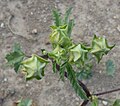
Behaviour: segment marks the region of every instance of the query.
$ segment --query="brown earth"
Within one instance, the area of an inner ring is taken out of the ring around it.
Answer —
[[[46,68],[46,73],[45,77],[41,81],[34,80],[26,82],[21,74],[16,74],[12,68],[6,67],[5,55],[10,51],[14,42],[19,42],[22,46],[24,51],[29,55],[33,53],[39,54],[41,48],[48,49],[46,50],[51,50],[51,46],[49,44],[49,39],[48,39],[50,31],[49,26],[53,23],[51,13],[53,8],[58,8],[63,14],[68,6],[73,6],[73,13],[72,15],[75,19],[75,25],[73,33],[73,37],[74,41],[79,42],[83,40],[89,43],[95,33],[99,36],[105,36],[109,40],[110,44],[116,44],[115,48],[106,56],[104,58],[94,69],[93,77],[90,79],[83,82],[87,85],[91,92],[99,92],[108,90],[120,87],[120,65],[119,67],[120,61],[120,19],[120,0],[0,0],[0,58],[0,106],[12,106],[13,102],[20,99],[21,97],[26,98],[31,98],[36,102],[38,106],[80,106],[81,101],[74,91],[71,87],[68,80],[64,81],[66,82],[59,81],[59,77],[57,74],[53,74],[51,67]],[[116,66],[116,71],[113,77],[108,76],[105,72],[105,62],[110,58],[115,62]],[[109,94],[103,96],[104,98],[113,99],[120,98],[120,91],[115,93]],[[104,106],[101,102],[99,106]]]

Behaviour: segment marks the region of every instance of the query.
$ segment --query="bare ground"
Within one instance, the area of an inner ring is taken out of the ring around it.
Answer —
[[[116,47],[102,60],[100,64],[94,67],[94,73],[92,79],[83,82],[87,85],[91,92],[99,92],[108,90],[120,87],[120,65],[119,67],[120,61],[120,20],[120,0],[62,0],[0,0],[0,58],[0,106],[12,106],[14,101],[18,100],[22,97],[25,98],[30,98],[34,100],[37,104],[37,106],[79,106],[81,102],[79,98],[75,93],[71,87],[68,80],[64,82],[60,81],[58,75],[52,73],[51,67],[46,68],[46,73],[45,77],[39,81],[34,80],[26,82],[21,74],[16,74],[13,69],[5,66],[6,61],[5,60],[5,56],[11,49],[14,42],[18,42],[22,45],[23,49],[26,53],[30,55],[33,53],[39,54],[41,48],[51,50],[51,46],[49,44],[49,39],[48,39],[50,31],[49,27],[52,23],[52,14],[51,16],[52,9],[57,8],[64,14],[66,7],[73,6],[73,15],[71,16],[75,18],[75,27],[73,33],[73,37],[74,41],[79,42],[83,40],[89,43],[93,36],[93,34],[97,34],[99,36],[105,36],[109,40],[110,44],[116,44]],[[115,61],[116,67],[116,72],[114,77],[111,77],[105,74],[105,62],[110,58]],[[109,94],[103,96],[111,99],[120,98],[120,92]],[[101,102],[99,106],[104,106]],[[37,34],[33,33],[37,30]]]

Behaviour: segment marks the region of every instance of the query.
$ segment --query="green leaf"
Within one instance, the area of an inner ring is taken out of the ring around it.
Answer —
[[[53,15],[55,23],[55,24],[57,27],[61,25],[61,18],[59,12],[57,10],[53,10]]]
[[[115,65],[112,60],[109,59],[106,63],[106,70],[107,74],[113,76],[115,72]]]
[[[32,100],[30,99],[24,99],[23,101],[23,98],[17,106],[32,106]]]
[[[59,74],[60,74],[60,78],[63,82],[64,81],[65,71],[65,67],[66,69],[67,62],[63,63],[60,67]]]
[[[77,73],[77,76],[78,80],[87,79],[91,78],[92,77],[92,73],[91,70],[82,70],[82,71]]]
[[[68,77],[68,78],[70,81],[70,82],[72,85],[75,91],[81,98],[82,99],[88,99],[85,92],[84,91],[80,85],[79,85],[77,80],[76,77],[75,73],[72,67],[68,62],[66,66]]]
[[[112,106],[120,106],[120,99],[119,99],[115,100],[115,101]]]
[[[64,20],[64,24],[67,24],[69,21],[69,17],[71,13],[72,9],[72,7],[71,7],[66,11]]]
[[[74,26],[74,20],[73,19],[69,21],[68,26],[67,34],[70,38],[72,31],[72,30]]]
[[[20,61],[23,59],[24,55],[19,52],[12,52],[8,54],[7,53],[6,58],[7,60],[9,65],[14,65],[16,63],[22,62]]]
[[[17,52],[21,52],[21,47],[19,43],[14,43],[13,50],[13,51]]]
[[[17,63],[14,64],[14,68],[15,72],[18,72],[20,66],[23,59],[21,59],[21,61]]]
[[[44,76],[44,69],[46,65],[49,61],[44,59],[43,58],[38,56],[34,54],[33,53],[32,57],[27,59],[22,62],[23,73],[24,71],[26,75],[25,78],[26,76],[26,80],[29,80],[33,78],[40,79]]]
[[[23,60],[25,56],[21,49],[19,44],[14,44],[13,51],[6,55],[7,64],[15,68],[14,69],[17,73],[18,71],[22,61]]]
[[[107,40],[103,37],[97,37],[95,34],[94,37],[92,41],[92,49],[89,51],[93,54],[93,56],[94,54],[97,59],[98,63],[99,63],[103,56],[104,55],[108,53],[115,45],[111,46],[109,46]]]
[[[56,73],[56,62],[54,62],[52,63],[53,67],[52,68],[54,73]]]
[[[92,99],[91,106],[98,106],[99,105],[98,102],[98,98],[96,96],[92,96]]]

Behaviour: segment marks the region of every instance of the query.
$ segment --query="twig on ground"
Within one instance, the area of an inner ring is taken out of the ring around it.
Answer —
[[[107,91],[94,94],[95,95],[97,96],[104,95],[106,94],[115,92],[120,91],[120,88],[116,89]]]

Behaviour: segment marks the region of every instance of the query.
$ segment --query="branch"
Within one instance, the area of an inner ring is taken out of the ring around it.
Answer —
[[[86,106],[88,104],[89,100],[87,100],[83,101],[83,103],[79,106]]]
[[[120,88],[116,89],[107,91],[94,94],[95,95],[97,96],[104,95],[106,94],[115,92],[120,91]]]
[[[87,87],[82,81],[78,80],[79,85],[80,85],[85,92],[88,98],[92,96],[89,91]]]

